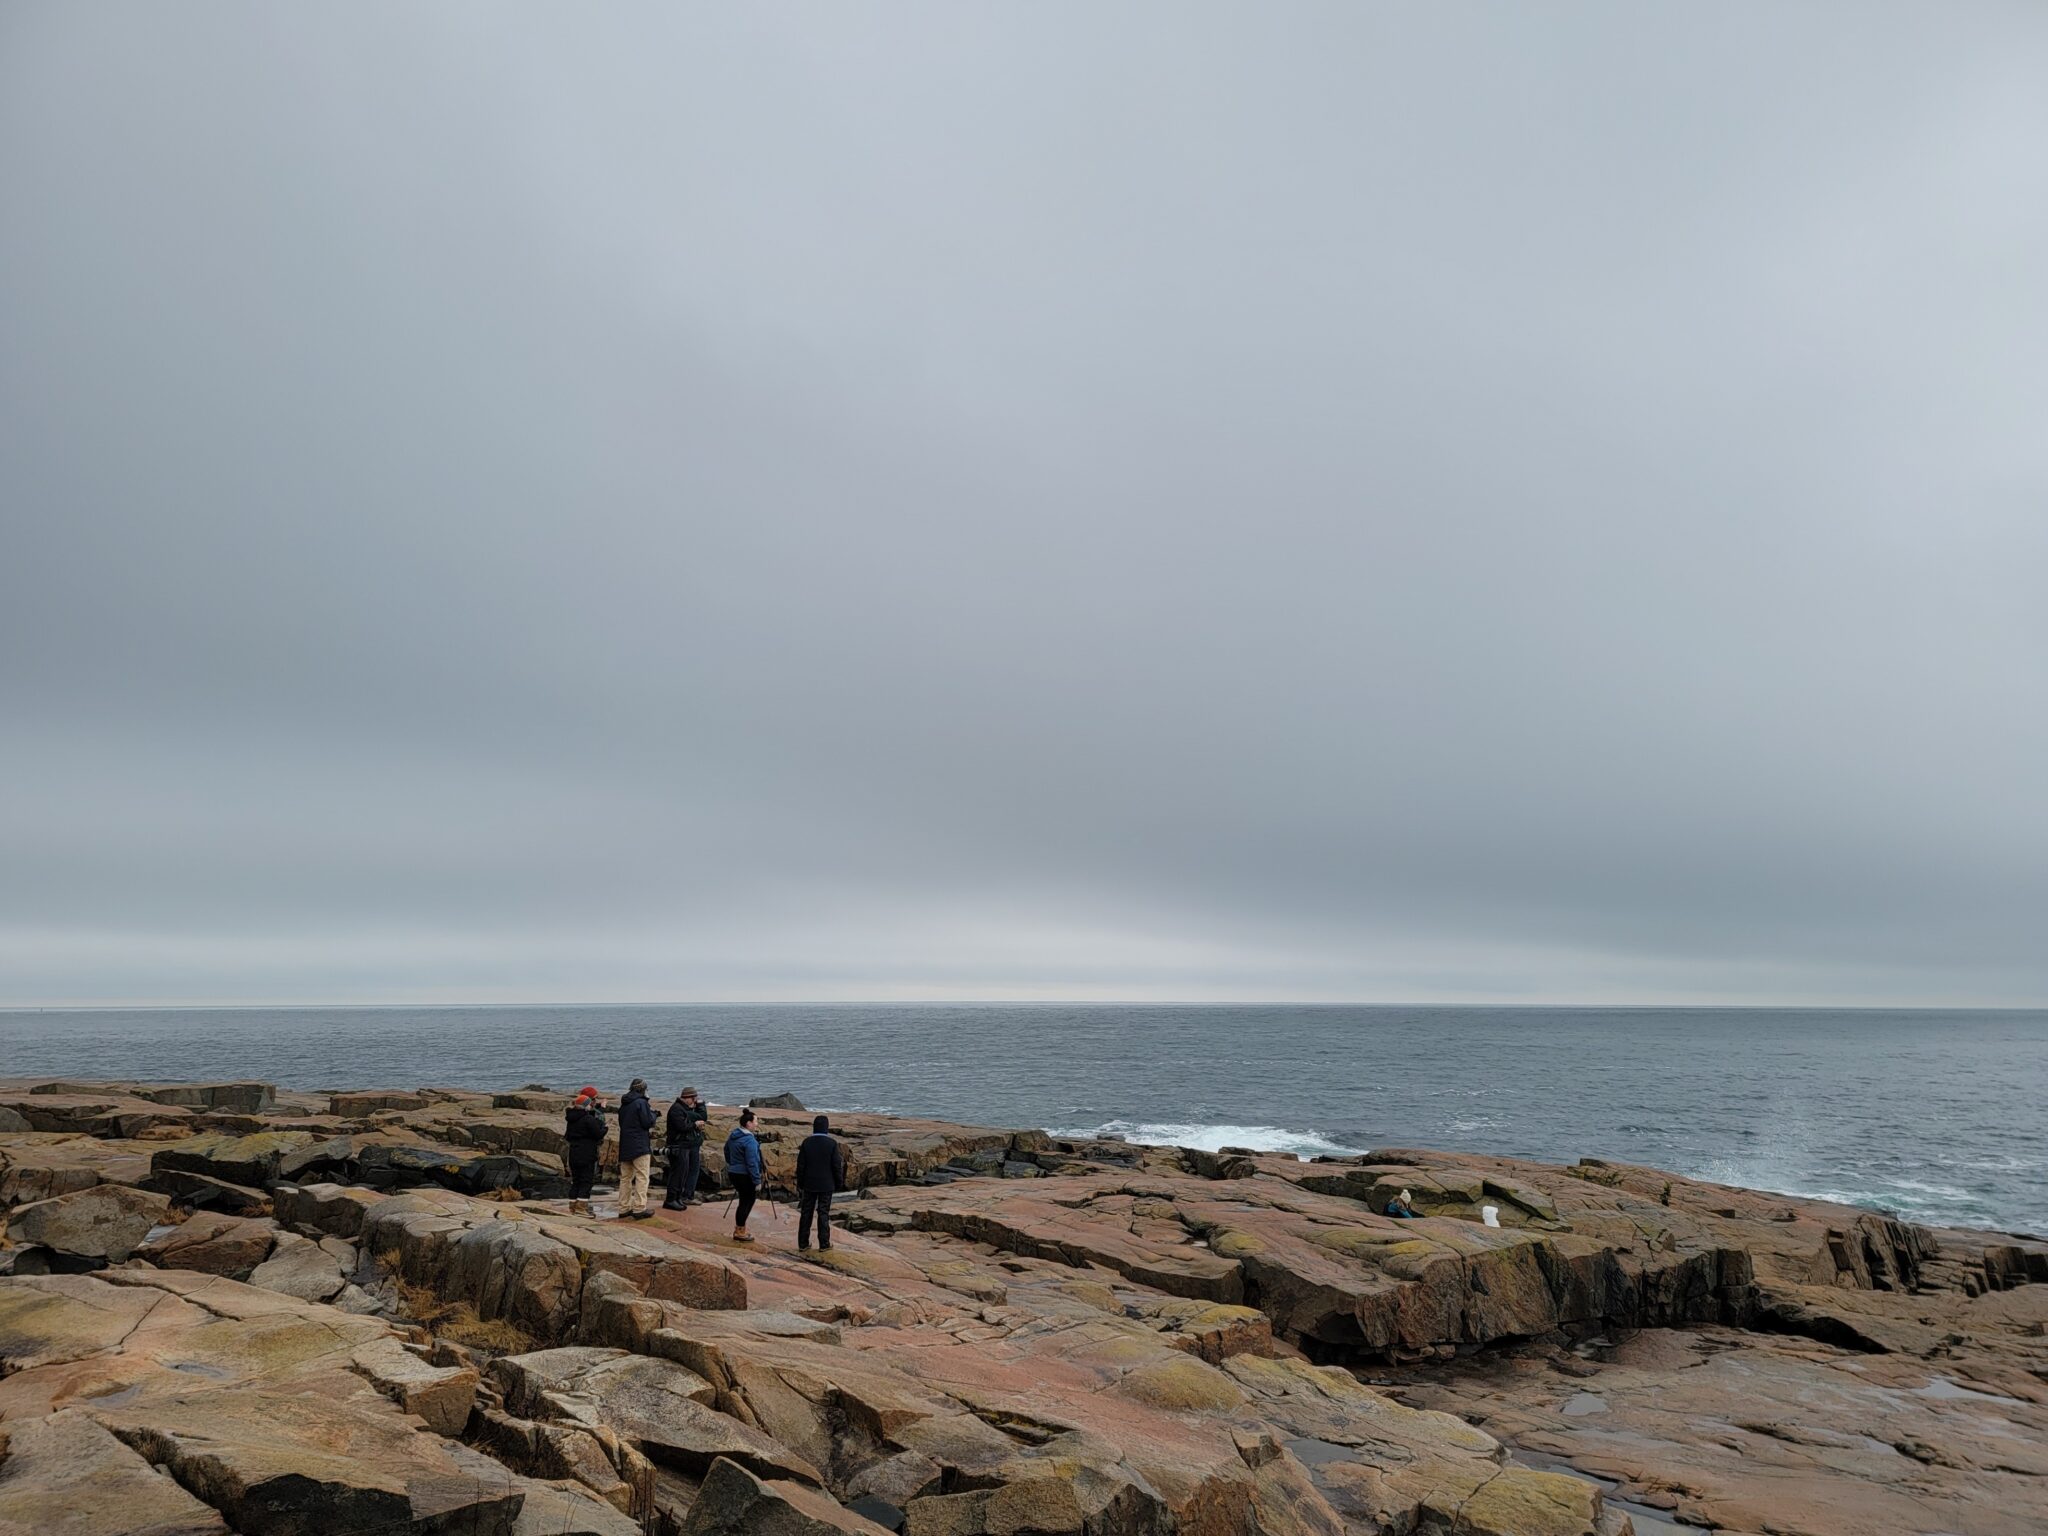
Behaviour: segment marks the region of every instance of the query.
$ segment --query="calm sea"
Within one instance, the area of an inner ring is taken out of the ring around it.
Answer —
[[[812,1108],[865,1109],[1205,1146],[1240,1145],[1308,1154],[1403,1146],[1477,1150],[1563,1163],[1586,1155],[1635,1161],[1710,1180],[1852,1202],[1935,1222],[2048,1232],[2048,1011],[1880,1011],[1740,1009],[848,1004],[756,1006],[0,1011],[0,1075],[165,1078],[259,1077],[295,1087],[597,1085],[612,1093],[640,1074],[665,1098],[686,1080],[721,1102],[790,1089]]]

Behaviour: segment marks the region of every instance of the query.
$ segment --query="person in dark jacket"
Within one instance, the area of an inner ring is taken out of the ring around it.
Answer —
[[[634,1078],[618,1107],[621,1174],[619,1194],[619,1214],[630,1219],[650,1219],[652,1215],[647,1206],[652,1157],[651,1133],[656,1123],[656,1116],[648,1100],[645,1080]]]
[[[700,1170],[701,1148],[705,1138],[704,1126],[708,1119],[708,1110],[700,1103],[695,1087],[685,1086],[667,1110],[665,1133],[667,1158],[664,1209],[686,1210],[696,1190]]]
[[[565,1136],[567,1143],[567,1160],[571,1181],[571,1199],[589,1200],[599,1164],[601,1144],[610,1132],[596,1087],[586,1085],[565,1112]]]
[[[796,1160],[796,1178],[800,1209],[797,1238],[799,1252],[808,1250],[814,1214],[816,1219],[819,1252],[830,1252],[830,1214],[833,1195],[847,1187],[847,1160],[844,1145],[831,1135],[828,1116],[821,1114],[814,1118],[813,1133],[800,1144]]]
[[[746,1229],[748,1217],[756,1201],[764,1171],[758,1140],[752,1129],[756,1117],[752,1108],[743,1109],[738,1122],[724,1142],[724,1157],[727,1176],[733,1187],[738,1201],[735,1213],[734,1242],[753,1242]]]

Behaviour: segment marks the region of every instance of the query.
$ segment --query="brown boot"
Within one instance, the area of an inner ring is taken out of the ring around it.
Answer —
[[[733,1233],[732,1240],[738,1243],[750,1243],[755,1240],[749,1235],[744,1227],[736,1227]]]

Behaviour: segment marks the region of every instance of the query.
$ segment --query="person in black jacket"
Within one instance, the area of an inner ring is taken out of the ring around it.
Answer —
[[[587,1200],[591,1194],[599,1162],[601,1145],[609,1132],[601,1101],[594,1086],[585,1086],[565,1113],[565,1133],[572,1199]]]
[[[705,1139],[704,1125],[708,1122],[708,1110],[700,1103],[695,1087],[685,1086],[667,1110],[665,1135],[667,1156],[664,1209],[686,1210],[697,1188],[702,1146]]]
[[[847,1187],[847,1161],[844,1147],[830,1132],[828,1116],[820,1114],[814,1118],[813,1133],[798,1146],[795,1177],[799,1194],[798,1251],[809,1249],[812,1221],[816,1217],[819,1252],[830,1252],[830,1213],[833,1195]]]
[[[652,1218],[647,1206],[652,1157],[651,1132],[656,1123],[656,1116],[648,1100],[645,1081],[636,1077],[618,1106],[621,1176],[619,1194],[619,1212],[622,1217],[642,1220]]]

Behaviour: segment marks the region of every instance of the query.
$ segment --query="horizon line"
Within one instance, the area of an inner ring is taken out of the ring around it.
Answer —
[[[2029,1003],[1930,1002],[1841,1002],[1505,1001],[1244,998],[1240,999],[1016,998],[963,997],[959,998],[744,998],[671,1001],[345,1001],[0,1003],[0,1014],[29,1013],[414,1010],[427,1011],[550,1009],[613,1009],[859,1007],[1139,1008],[1462,1009],[1610,1011],[2048,1012],[2048,1001]]]

